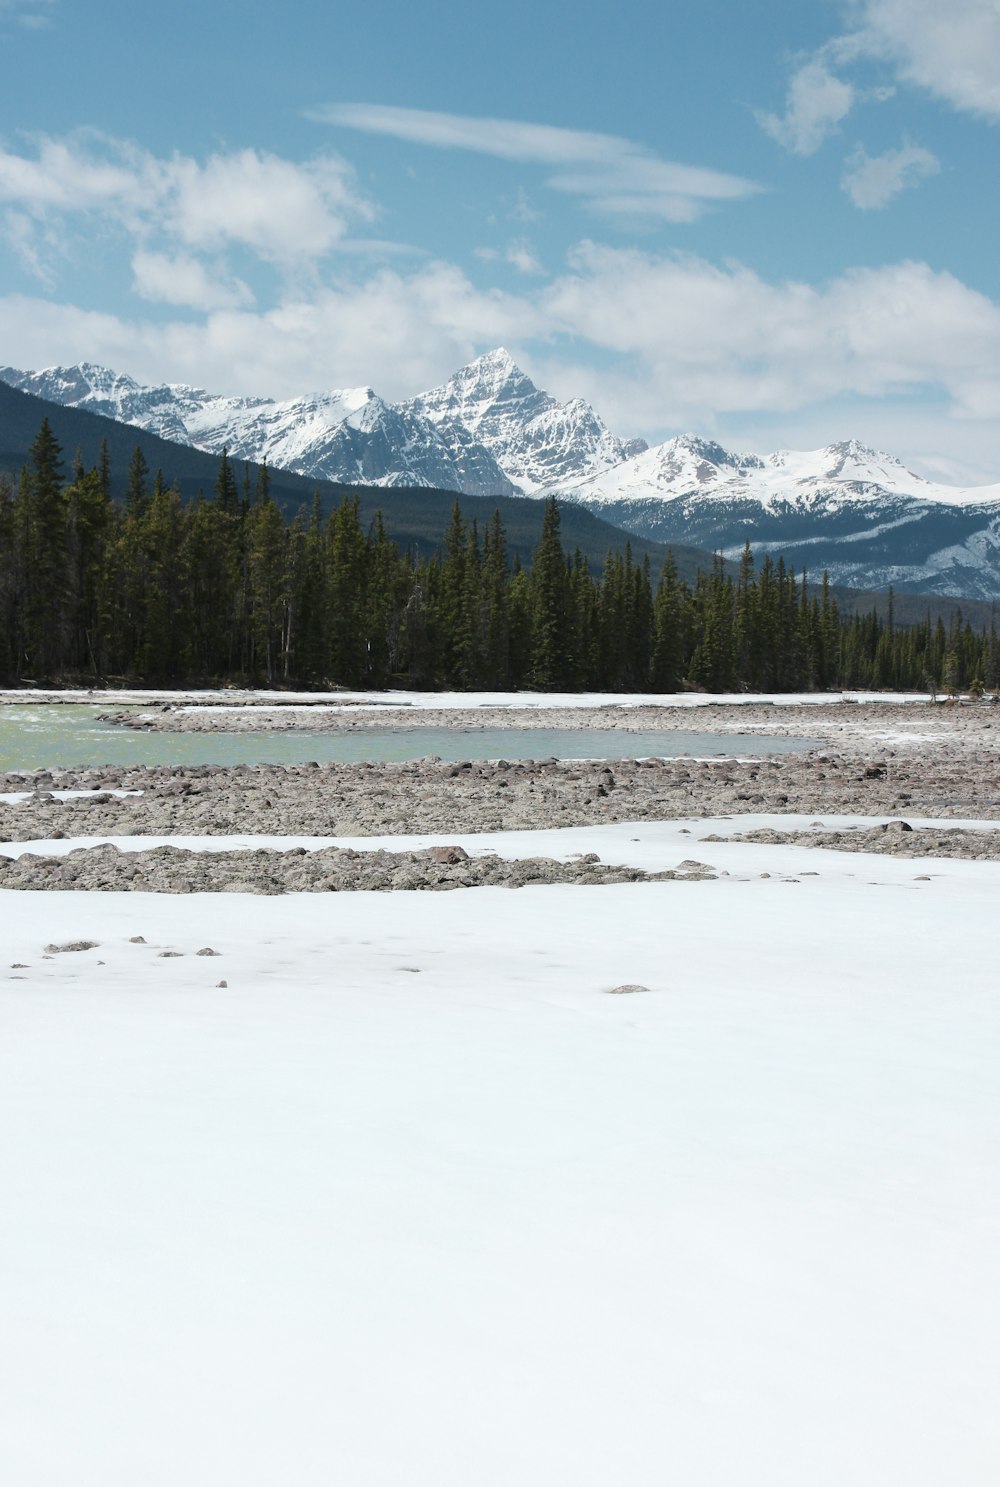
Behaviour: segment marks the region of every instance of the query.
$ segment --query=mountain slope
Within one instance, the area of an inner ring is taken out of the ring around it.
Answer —
[[[1000,592],[1000,486],[965,489],[935,485],[910,472],[895,458],[851,441],[808,452],[781,451],[763,458],[733,454],[717,445],[688,436],[659,445],[610,472],[553,487],[560,499],[580,503],[633,533],[668,543],[682,541],[736,557],[746,541],[754,552],[779,553],[799,571],[829,572],[832,581],[866,589],[894,586],[908,592],[956,593],[990,600]]]
[[[0,367],[0,379],[67,408],[86,409],[213,454],[227,447],[231,455],[320,481],[375,487],[458,491],[470,498],[556,495],[647,541],[738,554],[745,541],[812,573],[829,572],[832,581],[858,588],[957,594],[990,600],[1000,594],[1000,485],[964,490],[924,481],[891,456],[850,441],[807,452],[784,450],[765,456],[733,454],[717,444],[686,435],[651,448],[619,440],[582,399],[560,404],[525,375],[501,347],[457,371],[445,384],[397,406],[367,388],[340,390],[279,402],[268,399],[223,397],[181,384],[145,388],[131,378],[90,364],[29,373]]]
[[[563,404],[536,387],[501,346],[457,371],[447,383],[420,395],[403,405],[438,425],[461,424],[489,450],[509,477],[527,494],[537,494],[555,483],[606,472],[625,461],[637,446],[627,446],[609,431],[590,405],[578,398]]]
[[[146,388],[132,378],[86,362],[73,367],[26,373],[10,367],[0,368],[0,381],[63,406],[81,408],[216,455],[226,446],[230,454],[314,478],[354,483],[437,487],[484,495],[513,494],[516,488],[490,454],[464,428],[435,423],[380,399],[371,388],[344,389],[285,401],[220,396],[179,383]]]
[[[227,447],[231,454],[318,478],[378,485],[425,485],[479,495],[533,494],[553,483],[612,469],[644,442],[625,445],[609,431],[592,408],[579,398],[564,405],[537,388],[501,347],[458,371],[448,383],[397,406],[367,388],[341,389],[284,401],[216,395],[181,383],[145,387],[130,377],[90,363],[31,372],[0,366],[0,381],[63,406],[83,408],[212,453]]]
[[[186,500],[212,492],[218,469],[218,457],[78,408],[60,407],[0,382],[0,473],[15,481],[45,418],[63,450],[67,474],[77,453],[86,469],[98,464],[102,442],[107,441],[113,493],[123,497],[130,457],[139,446],[151,471],[161,470],[168,484],[176,484]],[[401,547],[429,555],[440,548],[456,498],[466,519],[484,531],[498,509],[506,530],[509,553],[527,564],[539,540],[544,509],[541,502],[523,497],[461,495],[429,487],[379,487],[314,480],[278,469],[270,469],[271,495],[288,515],[308,507],[315,491],[327,512],[346,498],[359,499],[361,519],[367,525],[380,510],[387,532]],[[583,507],[567,506],[562,513],[562,545],[571,553],[578,546],[594,571],[600,570],[609,551],[622,552],[629,543],[636,561],[648,558],[655,577],[662,568],[667,549],[657,541],[632,537]],[[692,581],[698,569],[710,566],[711,554],[679,543],[674,550],[680,576]],[[249,462],[237,471],[241,486],[245,475],[252,492],[260,467]]]

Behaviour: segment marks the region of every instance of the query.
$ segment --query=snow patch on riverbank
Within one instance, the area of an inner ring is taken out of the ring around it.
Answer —
[[[644,824],[558,833],[561,851],[683,853],[709,862],[807,859],[819,878],[455,892],[262,897],[0,892],[5,967],[0,985],[0,1192],[0,1371],[9,1480],[38,1487],[230,1487],[429,1484],[486,1487],[661,1487],[801,1487],[802,1482],[987,1487],[999,1462],[1000,1298],[997,1287],[1000,1000],[984,939],[996,905],[997,865],[947,862],[930,884],[912,881],[927,864],[743,844],[696,843],[698,834],[751,827],[744,817],[726,822]],[[90,941],[94,949],[45,955],[43,947]],[[517,833],[519,849],[533,850],[548,833]],[[607,996],[623,982],[648,987],[647,994]]]

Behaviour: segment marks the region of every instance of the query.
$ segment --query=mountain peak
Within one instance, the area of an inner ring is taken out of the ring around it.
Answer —
[[[474,365],[478,363],[512,367],[517,367],[508,349],[502,345],[482,354],[470,364]]]
[[[489,372],[505,376],[513,374],[522,377],[526,375],[517,364],[506,347],[499,346],[474,359],[453,375],[458,376],[465,372],[475,371],[480,372]]]
[[[845,459],[865,461],[875,460],[881,462],[888,460],[895,462],[892,456],[865,444],[856,438],[852,437],[827,446],[827,453]]]
[[[488,449],[499,465],[523,492],[536,492],[563,481],[620,464],[627,458],[625,446],[609,431],[590,405],[579,397],[563,403],[536,386],[501,345],[460,368],[444,385],[425,392],[405,406],[440,426],[460,424]]]
[[[545,399],[548,404],[555,401],[541,392],[515,361],[507,349],[501,346],[481,355],[455,372],[445,386],[456,389],[483,389],[486,395],[496,397],[503,391],[508,397],[512,394],[519,398]]]

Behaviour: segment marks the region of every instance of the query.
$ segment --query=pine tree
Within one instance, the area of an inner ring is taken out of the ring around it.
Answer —
[[[287,598],[287,532],[279,510],[269,495],[265,484],[249,515],[249,669],[254,676],[262,677],[270,686],[282,674],[282,646]]]
[[[148,486],[149,468],[141,447],[136,446],[130,460],[127,477],[125,501],[126,514],[138,520],[144,513],[148,499]]]
[[[510,636],[511,628],[506,543],[506,536],[499,510],[495,510],[484,538],[481,582],[483,614],[482,647],[482,669],[483,685],[489,689],[504,690],[510,685]]]
[[[677,692],[683,681],[686,646],[686,595],[678,579],[676,563],[672,552],[668,551],[660,578],[653,606],[653,640],[650,671],[650,684],[655,692]]]
[[[529,584],[531,627],[531,682],[540,690],[551,690],[565,684],[568,664],[567,646],[568,594],[567,570],[560,538],[560,517],[556,500],[551,496],[545,504],[540,540],[532,561]]]
[[[105,669],[108,617],[105,609],[103,576],[107,560],[107,550],[114,523],[114,514],[109,497],[105,495],[100,472],[96,469],[88,473],[79,472],[67,493],[68,547],[71,591],[69,661],[74,670],[88,670],[97,677]]]
[[[327,642],[325,669],[339,685],[358,686],[364,681],[368,660],[368,635],[365,627],[366,609],[366,544],[359,520],[359,498],[343,500],[330,519],[328,530],[328,554],[326,568],[325,630]]]
[[[25,644],[28,665],[36,678],[57,674],[62,664],[70,585],[67,552],[67,503],[62,484],[62,452],[46,417],[30,450],[30,461],[22,488],[25,517]]]

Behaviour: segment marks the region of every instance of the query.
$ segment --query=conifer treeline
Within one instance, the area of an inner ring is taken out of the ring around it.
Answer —
[[[482,534],[455,509],[440,552],[430,559],[399,551],[380,521],[363,530],[356,500],[347,500],[324,520],[317,495],[310,510],[288,521],[270,496],[266,465],[251,490],[223,452],[213,494],[185,505],[135,449],[122,504],[113,500],[106,450],[96,468],[63,474],[63,453],[45,421],[15,488],[0,480],[0,674],[13,681],[63,678],[128,679],[160,684],[237,680],[268,684],[675,691],[687,684],[711,690],[801,690],[832,687],[943,688],[998,685],[1000,653],[995,632],[975,634],[969,625],[926,622],[904,629],[874,614],[843,619],[825,583],[817,594],[780,561],[755,564],[747,548],[735,578],[719,559],[690,586],[679,579],[671,556],[658,576],[626,554],[609,554],[601,577],[594,577],[581,553],[565,554],[560,539],[558,506],[550,500],[530,568],[508,559],[499,513]]]

